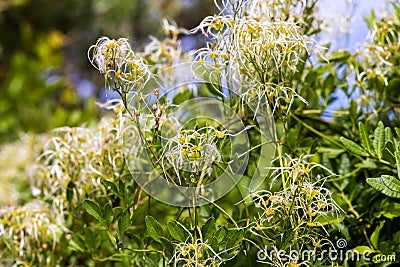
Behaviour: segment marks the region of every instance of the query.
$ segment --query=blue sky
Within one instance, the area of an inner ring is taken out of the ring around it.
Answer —
[[[323,36],[321,44],[327,43],[327,42],[331,43],[331,49],[344,48],[354,53],[359,43],[365,42],[368,35],[368,28],[363,17],[370,15],[373,9],[378,14],[384,10],[389,11],[390,7],[388,1],[384,0],[320,0],[320,13],[322,18],[333,18],[333,28],[338,28],[341,23],[343,18],[352,13],[351,19],[349,27],[349,32],[347,36],[341,35],[339,39],[334,36]],[[338,99],[329,105],[326,111],[330,112],[349,105],[349,100],[344,93],[338,89],[334,94]],[[322,118],[329,119],[330,115],[326,114]],[[351,8],[351,2],[355,4],[353,11]]]
[[[343,17],[342,18],[352,12],[352,17],[349,29],[349,34],[346,38],[342,38],[339,40],[330,39],[333,43],[335,48],[346,48],[353,51],[356,47],[358,42],[362,42],[365,40],[368,33],[368,29],[364,20],[364,17],[370,15],[372,10],[379,12],[386,9],[387,10],[389,6],[388,1],[384,0],[320,0],[320,10],[322,18],[327,17],[338,17],[336,28],[340,22],[339,16]],[[355,9],[351,10],[352,2],[354,4],[354,8]]]

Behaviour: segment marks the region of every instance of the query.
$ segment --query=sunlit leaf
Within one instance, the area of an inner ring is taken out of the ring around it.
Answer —
[[[334,51],[326,58],[331,62],[335,62],[348,60],[347,59],[351,56],[351,53],[343,49],[338,50]]]
[[[396,163],[398,175],[399,180],[400,178],[400,151],[396,151],[395,154]]]
[[[374,137],[373,144],[375,152],[378,158],[378,159],[382,159],[383,149],[384,151],[384,146],[386,142],[385,137],[385,132],[383,123],[380,121],[378,124],[378,125],[374,132]]]
[[[350,140],[343,137],[340,137],[340,140],[347,149],[352,153],[356,155],[363,156],[369,156],[369,155],[361,146]]]
[[[374,247],[375,249],[379,249],[379,245],[378,240],[379,242],[379,236],[382,229],[384,225],[385,221],[381,221],[379,227],[378,225],[372,234],[370,238],[371,243]]]
[[[99,206],[96,202],[90,200],[86,200],[83,202],[83,206],[85,210],[99,222],[104,225],[105,225],[105,222],[103,218],[102,212]]]
[[[400,198],[400,180],[399,180],[392,176],[386,175],[382,175],[381,177],[375,178],[367,178],[367,183],[371,186],[377,190],[390,197],[396,198]]]
[[[366,131],[364,124],[361,122],[359,122],[359,131],[361,143],[362,146],[368,153],[373,154],[373,150],[372,143],[368,134]]]

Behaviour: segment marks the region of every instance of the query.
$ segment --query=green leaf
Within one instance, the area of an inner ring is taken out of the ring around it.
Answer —
[[[375,249],[379,249],[379,244],[378,242],[380,233],[384,225],[385,221],[381,221],[379,227],[378,225],[372,234],[370,238],[371,243],[374,247]]]
[[[121,196],[122,199],[123,197],[123,200],[126,196],[126,190],[125,185],[120,179],[119,181],[119,192]]]
[[[215,223],[216,223],[214,218],[212,216],[211,218],[207,220],[207,222],[203,225],[202,230],[203,239],[206,240],[208,239],[214,234],[215,230]]]
[[[388,127],[386,127],[384,131],[385,131],[385,141],[387,142],[391,141],[389,142],[394,143],[393,134],[390,128]]]
[[[390,197],[396,198],[400,198],[400,181],[394,177],[393,176],[385,175],[380,176],[382,177],[374,178],[367,178],[367,183],[375,189]]]
[[[396,151],[395,154],[396,163],[398,175],[399,180],[400,178],[400,151]]]
[[[386,126],[385,131],[385,143],[382,158],[387,161],[393,164],[395,164],[395,158],[394,154],[395,150],[393,135],[393,134],[390,128]]]
[[[373,154],[373,150],[372,143],[363,123],[361,122],[359,122],[359,131],[361,142],[362,147],[368,152],[368,153]]]
[[[383,149],[384,151],[384,146],[386,142],[385,137],[385,132],[383,123],[380,121],[378,124],[378,125],[374,132],[374,137],[373,144],[375,152],[378,158],[378,159],[382,159]]]
[[[314,220],[314,222],[318,223],[320,225],[325,225],[338,223],[342,222],[345,218],[345,215],[343,214],[337,215],[339,214],[332,213],[328,213],[328,214],[321,216],[323,215],[317,216]]]
[[[85,251],[84,249],[84,245],[83,243],[77,235],[75,235],[69,242],[69,246],[67,247],[73,251],[78,251],[82,253],[86,252]]]
[[[156,241],[159,242],[161,242],[160,236],[164,236],[164,232],[160,223],[153,217],[149,215],[148,214],[145,218],[145,221],[148,234]]]
[[[125,235],[124,234],[128,229],[131,225],[131,222],[129,210],[126,210],[119,219],[118,222],[118,228],[121,236]]]
[[[388,140],[385,145],[385,147],[383,151],[382,158],[384,160],[392,164],[395,164],[395,160],[394,149],[395,151],[394,144],[389,140]]]
[[[400,139],[400,128],[396,127],[395,126],[395,130],[397,137],[399,137]]]
[[[113,182],[106,180],[102,180],[102,182],[106,185],[104,186],[110,187],[110,188],[114,193],[115,194],[118,196],[119,196],[119,192],[117,187]]]
[[[105,209],[104,215],[105,219],[105,224],[106,222],[107,227],[111,227],[110,226],[113,220],[114,216],[113,211],[110,205],[108,204],[106,204]]]
[[[315,154],[318,150],[319,143],[317,137],[313,142],[311,146],[310,145],[309,154]]]
[[[70,181],[67,186],[66,193],[67,201],[71,202],[73,197],[73,190],[75,186],[75,185],[73,181]]]
[[[174,221],[172,221],[167,223],[168,230],[172,237],[178,241],[183,242],[185,242],[186,238],[186,230],[178,223]]]
[[[225,240],[227,230],[226,229],[225,227],[221,227],[216,231],[215,236],[216,238],[219,243],[223,242],[224,238]]]
[[[380,213],[385,217],[389,219],[394,219],[392,218],[399,217],[400,215],[400,204],[398,203],[394,203],[392,202],[388,204],[385,210],[384,210]]]
[[[84,234],[84,239],[86,248],[90,251],[96,248],[96,241],[97,239],[90,228],[86,228]]]
[[[344,62],[345,61],[350,57],[351,57],[351,53],[343,49],[339,49],[334,51],[327,57],[328,61],[332,62],[336,62],[340,61]]]
[[[83,206],[87,213],[88,213],[92,216],[99,222],[105,226],[105,222],[103,218],[102,212],[99,206],[96,202],[90,200],[86,200],[83,202]]]
[[[234,231],[229,231],[227,236],[226,239],[227,239],[225,247],[227,249],[231,249],[235,247],[239,244],[243,237],[243,233],[242,231],[232,230]]]
[[[361,255],[365,254],[364,253],[368,252],[372,253],[376,251],[375,250],[367,246],[358,246],[352,249],[352,250],[357,252]]]
[[[192,97],[192,93],[189,89],[185,88],[184,88],[178,92],[173,99],[173,104],[178,105],[184,102]]]
[[[369,156],[369,154],[360,146],[354,142],[346,138],[342,137],[340,137],[340,140],[347,149],[352,153],[356,155],[363,156]]]
[[[351,172],[351,168],[352,168],[350,160],[347,153],[343,153],[340,158],[340,162],[338,168],[338,172],[339,176],[343,176],[346,175]]]
[[[376,163],[372,161],[366,160],[364,160],[360,163],[358,163],[354,165],[355,167],[359,168],[376,169],[378,167]]]
[[[350,119],[351,119],[354,124],[357,120],[358,116],[357,112],[358,106],[357,102],[355,100],[351,100],[350,105],[348,110],[349,110]]]
[[[330,159],[334,159],[338,157],[341,153],[345,152],[345,150],[343,149],[330,148],[324,147],[320,147],[318,151],[318,152],[323,153]]]

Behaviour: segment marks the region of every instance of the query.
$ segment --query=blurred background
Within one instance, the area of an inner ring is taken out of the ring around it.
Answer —
[[[157,37],[163,36],[160,19],[164,17],[178,21],[180,26],[190,28],[196,27],[204,16],[215,13],[213,1],[177,0],[64,0],[60,1],[38,0],[0,0],[0,143],[14,141],[21,132],[39,133],[60,126],[75,126],[84,123],[90,124],[97,120],[101,114],[94,101],[106,101],[103,78],[89,63],[86,56],[88,48],[96,42],[97,38],[105,35],[111,38],[128,37],[135,48],[147,41],[150,34]]]
[[[129,37],[133,47],[139,47],[148,40],[148,35],[162,36],[160,19],[164,17],[177,21],[179,26],[190,29],[196,26],[207,15],[216,13],[212,0],[66,0],[59,1],[39,0],[0,0],[0,144],[18,139],[21,132],[40,133],[53,128],[66,125],[71,126],[94,123],[102,114],[94,102],[106,100],[103,79],[94,68],[90,66],[86,56],[87,50],[99,37],[105,35],[111,38]],[[334,47],[348,47],[353,49],[356,43],[363,40],[368,32],[362,17],[372,9],[381,10],[386,7],[386,1],[356,0],[321,0],[320,15],[326,23],[327,35],[320,37],[324,42],[332,42]],[[344,38],[336,37],[344,34]]]

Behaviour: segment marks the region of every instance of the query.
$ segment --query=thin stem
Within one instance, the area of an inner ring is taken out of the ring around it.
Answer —
[[[280,167],[281,171],[281,175],[282,179],[283,189],[286,190],[286,182],[284,173],[283,168],[284,167],[283,160],[282,149],[282,145],[280,141],[277,141],[276,144],[277,149],[278,153]]]

